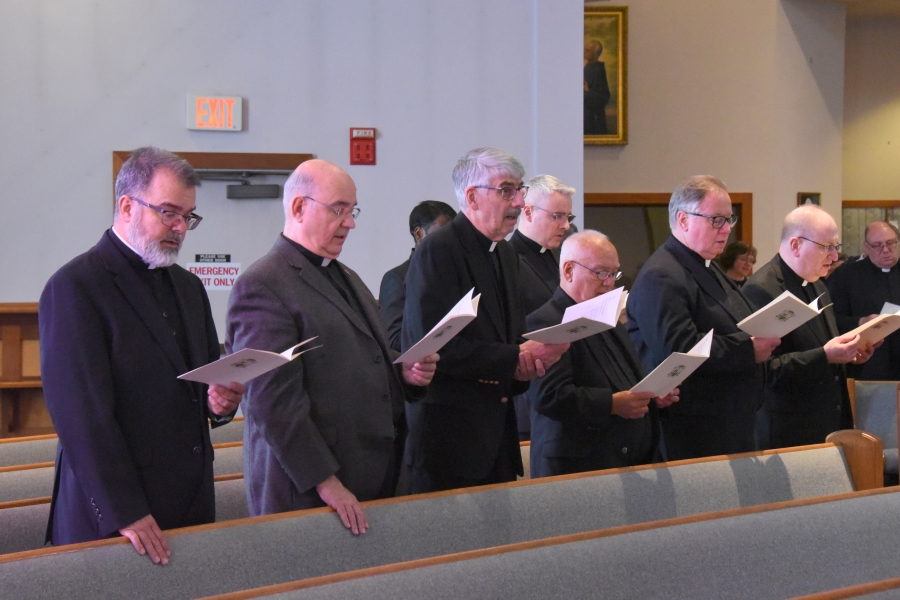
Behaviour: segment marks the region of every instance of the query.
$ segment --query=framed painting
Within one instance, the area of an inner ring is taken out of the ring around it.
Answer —
[[[810,204],[818,206],[821,206],[821,193],[817,192],[798,192],[797,197],[797,205],[800,206],[806,204]]]
[[[628,143],[627,126],[627,26],[628,7],[585,7],[584,20],[584,145],[624,145]]]

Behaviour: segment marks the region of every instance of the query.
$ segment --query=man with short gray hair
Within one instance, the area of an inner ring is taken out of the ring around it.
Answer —
[[[709,176],[695,176],[684,181],[674,190],[669,203],[670,236],[650,257],[639,272],[628,298],[627,308],[629,333],[642,360],[644,370],[649,373],[673,352],[687,352],[712,329],[713,335],[710,357],[681,386],[680,402],[661,412],[663,439],[668,461],[755,450],[754,431],[755,413],[762,403],[765,380],[765,362],[780,340],[752,337],[738,328],[737,323],[753,313],[754,307],[713,260],[725,248],[732,225],[736,222],[727,188],[719,179]]]
[[[179,375],[220,358],[219,343],[207,296],[200,279],[174,263],[187,231],[195,228],[202,218],[195,214],[197,175],[184,159],[154,147],[135,149],[117,175],[114,223],[94,247],[58,270],[45,286],[39,303],[42,377],[45,399],[59,437],[54,489],[46,538],[55,545],[97,540],[120,534],[128,538],[136,550],[158,563],[167,564],[170,549],[161,530],[214,522],[213,456],[208,420],[215,426],[231,421],[245,386],[238,384],[209,386],[177,379]]]
[[[472,287],[481,296],[476,318],[441,349],[441,362],[421,404],[408,407],[409,434],[406,460],[410,468],[410,489],[414,493],[513,481],[522,468],[512,396],[525,391],[529,381],[556,362],[569,345],[547,345],[525,340],[525,314],[520,299],[520,266],[515,251],[504,238],[513,231],[524,203],[523,166],[515,157],[494,148],[477,148],[461,158],[453,172],[453,181],[461,211],[451,223],[426,237],[413,255],[406,281],[407,293],[403,325],[402,343],[404,351],[423,338]]]

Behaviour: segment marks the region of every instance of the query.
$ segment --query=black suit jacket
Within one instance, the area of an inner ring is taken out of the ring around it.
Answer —
[[[713,260],[707,268],[702,258],[671,236],[646,262],[637,276],[627,302],[628,330],[646,372],[650,372],[673,352],[688,352],[709,330],[714,330],[710,356],[680,387],[680,401],[661,411],[663,432],[668,458],[672,460],[754,450],[754,416],[762,401],[765,373],[764,365],[756,363],[753,345],[749,335],[738,328],[736,323],[753,312],[751,306]],[[731,288],[740,306],[733,306],[722,282]]]
[[[56,545],[104,538],[150,513],[162,529],[214,521],[213,452],[209,438],[206,385],[179,380],[176,376],[220,358],[219,344],[207,296],[199,278],[176,265],[169,268],[186,335],[189,360],[185,360],[149,289],[107,230],[95,247],[66,264],[50,278],[41,296],[39,307],[42,378],[45,399],[60,439],[48,537]]]
[[[828,364],[823,345],[839,334],[832,307],[828,307],[819,315],[783,337],[769,361],[769,373],[763,409],[757,422],[757,439],[761,449],[767,449],[821,443],[829,433],[853,425],[848,419],[850,414],[845,370],[842,365]],[[820,280],[803,286],[803,280],[777,255],[757,271],[743,287],[743,293],[759,307],[764,306],[787,290],[804,302],[810,302],[807,289],[813,289],[812,297],[821,296],[818,306],[828,306],[831,301],[824,282]]]
[[[511,237],[510,242],[518,254],[521,263],[520,276],[520,286],[524,312],[529,314],[541,307],[552,297],[559,284],[559,249],[547,250],[556,265],[554,269],[548,268],[549,262],[539,249],[539,245],[524,236],[520,231],[516,230]]]
[[[405,301],[405,279],[409,268],[410,258],[403,263],[386,272],[381,281],[378,303],[382,323],[386,331],[390,347],[398,352],[401,348],[402,323]]]
[[[280,235],[271,250],[237,279],[229,301],[226,346],[229,353],[248,347],[279,352],[316,335],[310,346],[322,345],[287,364],[249,381],[242,405],[245,418],[244,449],[245,476],[250,513],[254,516],[325,505],[314,487],[333,474],[361,501],[378,498],[384,482],[390,478],[400,432],[394,429],[403,414],[405,387],[393,361],[398,355],[388,347],[374,299],[355,272],[336,262],[357,299],[364,314],[358,314],[323,273],[291,242]]]
[[[503,272],[503,290],[498,289],[491,274],[494,266],[481,245],[486,240],[461,211],[450,224],[427,236],[418,246],[412,258],[406,281],[407,296],[403,322],[403,347],[404,351],[422,338],[472,288],[481,295],[477,317],[439,351],[441,358],[434,377],[418,410],[407,412],[410,430],[407,449],[408,462],[433,472],[471,479],[484,479],[496,460],[502,443],[511,444],[506,450],[516,459],[521,474],[520,456],[516,438],[503,435],[506,427],[515,428],[515,415],[510,402],[513,396],[526,390],[527,383],[514,381],[522,335],[525,331],[525,317],[519,298],[519,261],[513,248],[505,241],[498,242],[495,249]]]
[[[527,395],[532,409],[531,476],[538,477],[643,464],[652,461],[658,441],[658,415],[655,401],[651,401],[649,413],[640,419],[625,419],[612,414],[612,394],[629,389],[642,378],[640,364],[624,325],[619,324],[614,329],[574,342],[560,360],[548,369],[545,375],[532,381]],[[530,331],[560,324],[566,309],[576,303],[559,287],[552,298],[543,306],[528,316],[526,321]],[[622,373],[610,368],[604,359],[611,354],[619,357]]]
[[[887,274],[866,258],[842,265],[825,281],[834,303],[834,310],[840,332],[845,333],[859,326],[859,319],[870,314],[879,314],[885,302],[900,304],[900,264],[893,266]],[[864,380],[900,380],[900,332],[894,332],[885,341],[863,365],[847,365],[848,376]]]

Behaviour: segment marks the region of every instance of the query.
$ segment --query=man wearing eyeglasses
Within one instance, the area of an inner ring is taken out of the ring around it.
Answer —
[[[559,247],[574,217],[571,213],[572,199],[575,189],[565,185],[555,177],[548,175],[540,175],[530,179],[526,185],[528,191],[519,224],[509,241],[517,251],[521,264],[520,290],[525,313],[529,314],[544,304],[553,294],[559,284]],[[531,424],[530,411],[524,394],[515,397],[519,436],[520,440],[530,439]]]
[[[542,376],[532,381],[527,395],[532,410],[531,477],[541,477],[645,464],[657,459],[659,435],[658,406],[667,406],[678,400],[678,390],[661,399],[654,400],[649,392],[632,393],[628,391],[643,378],[640,362],[624,325],[619,324],[615,328],[572,343],[568,352]],[[621,274],[617,250],[604,234],[591,230],[573,234],[566,241],[561,250],[560,282],[551,299],[527,317],[528,331],[559,325],[568,307],[604,294],[614,289]]]
[[[866,257],[839,268],[825,281],[833,299],[838,328],[841,332],[849,331],[874,318],[881,312],[886,302],[900,306],[900,267],[898,263],[898,231],[892,224],[877,220],[866,227],[864,235],[864,245]],[[889,336],[866,363],[859,366],[852,364],[847,366],[848,376],[863,380],[880,380],[893,381],[900,380],[900,331]]]
[[[55,545],[102,539],[119,534],[126,536],[138,552],[148,555],[156,563],[168,563],[169,549],[162,530],[215,521],[212,457],[208,419],[216,426],[230,421],[245,388],[239,384],[209,386],[180,380],[176,376],[220,358],[219,343],[206,293],[198,278],[174,263],[187,231],[196,227],[201,218],[194,213],[198,177],[186,161],[168,152],[150,147],[135,150],[117,174],[114,222],[95,247],[58,270],[47,283],[39,303],[42,379],[45,399],[59,437],[54,488],[47,537]]]
[[[451,223],[425,238],[413,255],[406,281],[407,290],[402,339],[404,351],[420,340],[472,288],[481,295],[477,317],[441,349],[441,362],[423,400],[417,405],[409,405],[407,413],[410,429],[406,460],[410,470],[410,491],[416,493],[512,481],[522,472],[515,411],[511,398],[526,391],[528,382],[558,360],[569,344],[549,345],[524,340],[525,314],[520,298],[520,266],[515,250],[503,239],[513,231],[524,203],[523,166],[515,157],[494,148],[478,148],[461,157],[453,172],[453,183],[461,211]]]
[[[755,273],[743,287],[743,293],[760,308],[788,290],[806,304],[818,298],[818,307],[828,306],[819,315],[786,335],[771,356],[763,407],[757,414],[756,435],[760,450],[821,443],[832,432],[853,426],[844,365],[849,363],[862,364],[872,355],[872,348],[859,348],[859,336],[839,335],[834,313],[824,280],[840,249],[837,225],[828,213],[815,205],[803,205],[791,211],[784,220],[779,253]]]
[[[668,461],[755,450],[754,431],[755,414],[762,402],[766,361],[780,340],[752,337],[739,329],[736,324],[751,314],[755,308],[713,260],[724,248],[736,219],[727,190],[721,181],[712,176],[694,176],[681,183],[672,194],[669,204],[670,237],[650,257],[639,272],[628,298],[627,308],[629,333],[641,358],[645,372],[650,372],[673,352],[687,352],[710,331],[714,331],[710,357],[681,385],[680,401],[661,412],[663,442]]]
[[[355,183],[343,169],[322,159],[301,163],[284,185],[285,228],[268,254],[256,262],[235,283],[228,306],[226,346],[229,353],[248,348],[280,352],[314,336],[321,347],[249,382],[242,405],[245,418],[244,449],[245,479],[250,513],[254,516],[331,505],[344,525],[354,534],[364,533],[369,525],[359,502],[395,495],[405,435],[402,417],[406,395],[418,396],[433,377],[437,355],[431,355],[420,363],[392,364],[399,354],[391,349],[374,298],[358,275],[337,260],[360,212]]]

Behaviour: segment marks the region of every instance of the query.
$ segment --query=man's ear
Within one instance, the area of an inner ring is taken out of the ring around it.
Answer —
[[[574,267],[574,263],[570,261],[564,261],[562,268],[562,275],[564,279],[568,282],[572,282],[573,278]]]
[[[414,230],[413,232],[413,236],[417,242],[422,240],[425,236],[425,231],[421,226],[417,226]]]
[[[476,189],[473,185],[466,188],[465,193],[466,204],[473,210],[478,210],[476,196]]]
[[[525,204],[522,211],[526,219],[531,223],[534,213],[534,209],[533,205]]]
[[[679,211],[676,217],[677,222],[682,231],[688,231],[689,227],[688,222],[689,215],[683,211]]]
[[[135,204],[129,195],[123,195],[117,199],[118,214],[125,223],[129,223],[135,215]]]
[[[291,202],[291,215],[296,222],[302,222],[303,215],[302,210],[304,204],[304,200],[303,196],[295,196]]]

